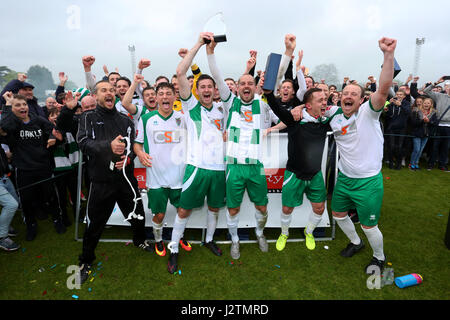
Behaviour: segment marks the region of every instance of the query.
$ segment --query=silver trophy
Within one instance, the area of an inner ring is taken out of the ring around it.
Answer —
[[[204,32],[212,32],[214,35],[214,40],[216,43],[221,42],[225,42],[227,41],[226,32],[226,26],[224,21],[223,14],[224,13],[220,12],[209,18],[204,27]],[[210,39],[205,39],[205,43],[210,43]]]

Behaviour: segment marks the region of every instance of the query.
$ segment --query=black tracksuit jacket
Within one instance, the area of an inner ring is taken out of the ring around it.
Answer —
[[[88,171],[92,182],[97,183],[111,183],[119,179],[123,178],[123,173],[115,168],[111,170],[111,161],[118,161],[117,156],[112,152],[111,143],[117,136],[130,137],[131,145],[135,138],[135,131],[133,121],[125,115],[118,112],[116,108],[108,109],[98,105],[95,110],[84,112],[81,116],[78,129],[77,137],[77,141],[82,152],[88,156]],[[130,160],[130,164],[126,166],[126,173],[128,177],[133,177],[134,167],[133,161],[135,157],[131,147]]]
[[[294,121],[290,111],[280,106],[273,93],[266,95],[269,106],[279,118],[288,128],[288,160],[286,165],[286,169],[294,173],[298,179],[305,180],[311,180],[321,169],[323,150],[325,141],[327,134],[331,129],[328,123],[303,123],[300,121]]]

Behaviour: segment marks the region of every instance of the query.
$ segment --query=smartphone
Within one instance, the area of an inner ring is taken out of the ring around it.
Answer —
[[[450,80],[450,76],[445,76],[444,75],[443,80]]]

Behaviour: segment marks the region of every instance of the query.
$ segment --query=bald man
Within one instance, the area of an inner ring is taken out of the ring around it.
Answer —
[[[81,101],[81,108],[82,112],[84,112],[95,109],[97,104],[96,99],[93,97],[89,95],[86,95]]]

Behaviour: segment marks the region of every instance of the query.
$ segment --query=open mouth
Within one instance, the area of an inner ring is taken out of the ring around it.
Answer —
[[[347,108],[349,108],[353,106],[353,102],[348,100],[346,101],[344,101],[344,106]]]
[[[105,101],[106,106],[110,107],[114,105],[114,98],[110,96],[109,96],[107,97],[106,97],[104,101]]]
[[[168,108],[172,107],[170,103],[171,102],[165,101],[164,100],[161,104],[161,107]]]

